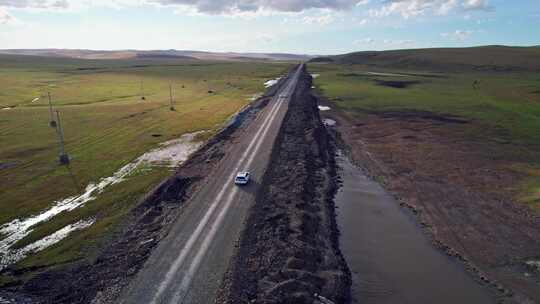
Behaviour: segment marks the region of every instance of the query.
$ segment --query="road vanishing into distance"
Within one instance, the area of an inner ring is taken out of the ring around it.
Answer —
[[[135,303],[147,304],[184,303],[213,303],[243,228],[244,220],[250,207],[254,204],[257,191],[261,185],[262,178],[270,160],[270,155],[304,65],[301,65],[291,73],[265,108],[258,113],[256,118],[241,129],[241,135],[205,180],[204,184],[184,206],[182,211],[168,234],[158,245],[126,291],[120,303],[130,304]],[[233,184],[234,176],[240,171],[250,171],[251,181],[249,185],[240,187]]]

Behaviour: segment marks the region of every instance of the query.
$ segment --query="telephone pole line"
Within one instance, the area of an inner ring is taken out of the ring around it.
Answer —
[[[140,87],[141,100],[146,100],[144,92],[144,88],[143,81],[141,78]]]
[[[47,93],[48,95],[49,108],[50,114],[50,124],[49,122],[50,127],[51,127],[55,128],[57,124],[54,118],[54,116],[52,104],[51,96],[50,92]]]
[[[171,111],[175,111],[175,109],[173,103],[173,97],[172,84],[168,87],[170,87],[170,109]]]
[[[65,149],[65,143],[64,139],[63,130],[61,126],[60,118],[60,114],[58,110],[56,112],[58,126],[56,127],[57,133],[59,139],[60,151],[59,161],[61,165],[69,165],[70,161],[69,155],[66,154]]]

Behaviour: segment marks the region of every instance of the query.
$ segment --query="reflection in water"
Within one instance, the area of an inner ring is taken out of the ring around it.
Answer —
[[[352,291],[353,303],[374,304],[398,303],[405,304],[435,303],[440,304],[472,304],[495,303],[488,292],[468,275],[461,265],[434,248],[412,217],[405,212],[392,197],[383,190],[381,186],[364,175],[362,171],[351,163],[349,159],[341,155],[337,159],[341,169],[340,173],[343,183],[335,198],[337,209],[337,220],[341,231],[340,246],[351,271],[353,282]]]

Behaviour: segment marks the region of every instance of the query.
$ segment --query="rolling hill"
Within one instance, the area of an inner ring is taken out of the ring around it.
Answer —
[[[421,49],[398,50],[386,51],[372,51],[356,52],[342,55],[312,58],[310,62],[331,62],[343,64],[356,64],[394,68],[413,68],[434,70],[455,71],[463,70],[496,71],[518,71],[522,70],[531,71],[540,71],[540,47],[535,47],[481,46],[483,47],[459,48],[443,48]]]
[[[167,58],[213,60],[241,61],[250,60],[273,61],[305,61],[313,57],[307,55],[303,55],[280,53],[246,53],[224,52],[211,52],[184,50],[152,50],[148,51],[130,50],[107,51],[99,50],[52,49],[7,49],[5,50],[0,50],[0,54],[21,55],[25,55],[45,57],[72,58],[85,59],[124,59],[147,58]]]

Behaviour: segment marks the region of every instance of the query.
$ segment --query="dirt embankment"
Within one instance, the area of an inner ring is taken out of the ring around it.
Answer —
[[[338,247],[337,232],[332,198],[336,189],[336,180],[334,156],[334,147],[319,117],[316,100],[310,93],[312,78],[304,71],[292,100],[272,154],[271,165],[264,177],[263,186],[255,204],[248,217],[246,227],[242,235],[236,257],[233,261],[217,303],[318,303],[325,298],[343,304],[348,299],[350,284],[350,274]]]
[[[175,220],[183,205],[204,181],[205,177],[226,153],[238,134],[236,130],[248,124],[255,116],[258,111],[265,107],[279,85],[286,81],[282,82],[268,91],[265,96],[250,105],[232,119],[228,126],[207,143],[177,170],[175,174],[163,182],[150,192],[117,228],[113,235],[102,241],[102,247],[96,257],[49,269],[6,269],[12,276],[23,276],[26,272],[39,273],[26,282],[20,282],[4,287],[0,292],[0,298],[11,299],[10,303],[114,303],[123,287],[127,286],[149,256],[158,243],[167,233],[171,223]]]
[[[540,217],[533,211],[513,201],[517,190],[516,183],[524,177],[509,168],[517,162],[540,155],[540,150],[533,147],[517,147],[485,138],[471,138],[469,128],[481,128],[477,122],[425,112],[393,112],[373,114],[365,113],[354,117],[339,111],[327,111],[324,115],[337,121],[336,129],[350,155],[356,164],[366,169],[373,178],[380,182],[407,207],[411,208],[436,245],[450,255],[462,261],[480,282],[491,286],[503,303],[540,303],[540,268],[531,267],[531,261],[540,261]]]

